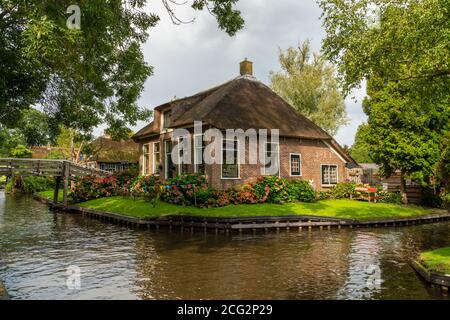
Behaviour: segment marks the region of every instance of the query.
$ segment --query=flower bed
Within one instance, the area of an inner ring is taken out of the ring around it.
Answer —
[[[279,204],[297,201],[306,202],[329,199],[344,199],[359,196],[355,189],[357,184],[349,183],[340,183],[328,191],[316,193],[309,182],[300,180],[291,181],[275,176],[263,176],[253,179],[233,188],[226,190],[216,190],[209,187],[204,176],[192,174],[182,175],[163,181],[157,175],[139,176],[135,173],[129,172],[121,172],[114,175],[102,178],[88,177],[80,178],[73,186],[70,194],[74,201],[83,201],[105,197],[118,196],[126,196],[141,197],[155,205],[161,200],[166,203],[185,206],[206,207],[221,207],[230,205],[270,203]],[[379,202],[392,203],[398,203],[398,198],[395,194],[382,191],[379,191]]]

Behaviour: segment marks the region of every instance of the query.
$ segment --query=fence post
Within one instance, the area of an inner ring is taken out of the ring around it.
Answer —
[[[67,206],[68,187],[69,183],[70,165],[71,164],[67,161],[64,161],[63,164],[63,168],[62,172],[64,181],[63,200],[63,205],[66,206]]]
[[[59,176],[55,178],[55,184],[53,200],[54,204],[57,204],[58,202],[59,189],[60,185],[61,177]]]

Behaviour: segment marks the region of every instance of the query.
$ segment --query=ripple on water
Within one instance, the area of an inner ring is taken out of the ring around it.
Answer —
[[[131,230],[74,215],[55,213],[29,197],[9,196],[0,193],[0,276],[13,298],[18,299],[237,299],[418,299],[443,298],[441,294],[425,285],[408,264],[407,260],[421,250],[450,245],[450,222],[402,228],[322,230],[232,235],[194,233],[141,231]],[[67,270],[68,266],[78,266],[81,271],[81,289],[69,290],[66,283],[68,277]]]

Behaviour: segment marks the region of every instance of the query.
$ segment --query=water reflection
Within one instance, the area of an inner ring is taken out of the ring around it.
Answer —
[[[450,245],[450,222],[395,229],[375,229],[287,232],[260,234],[229,235],[198,232],[138,231],[102,223],[77,216],[50,212],[47,207],[27,197],[9,196],[0,193],[0,277],[5,283],[13,298],[65,299],[256,299],[445,299],[439,291],[426,286],[408,265],[408,259],[420,250]],[[81,268],[81,290],[68,290],[66,268],[74,264]]]

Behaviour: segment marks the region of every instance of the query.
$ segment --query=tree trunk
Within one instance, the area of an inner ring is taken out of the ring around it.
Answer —
[[[75,162],[77,165],[80,161],[80,157],[81,151],[83,147],[84,143],[84,140],[82,140],[80,145],[76,153],[75,158]]]
[[[400,183],[400,192],[403,205],[404,204],[408,204],[408,199],[406,189],[406,175],[404,171],[401,172]]]

